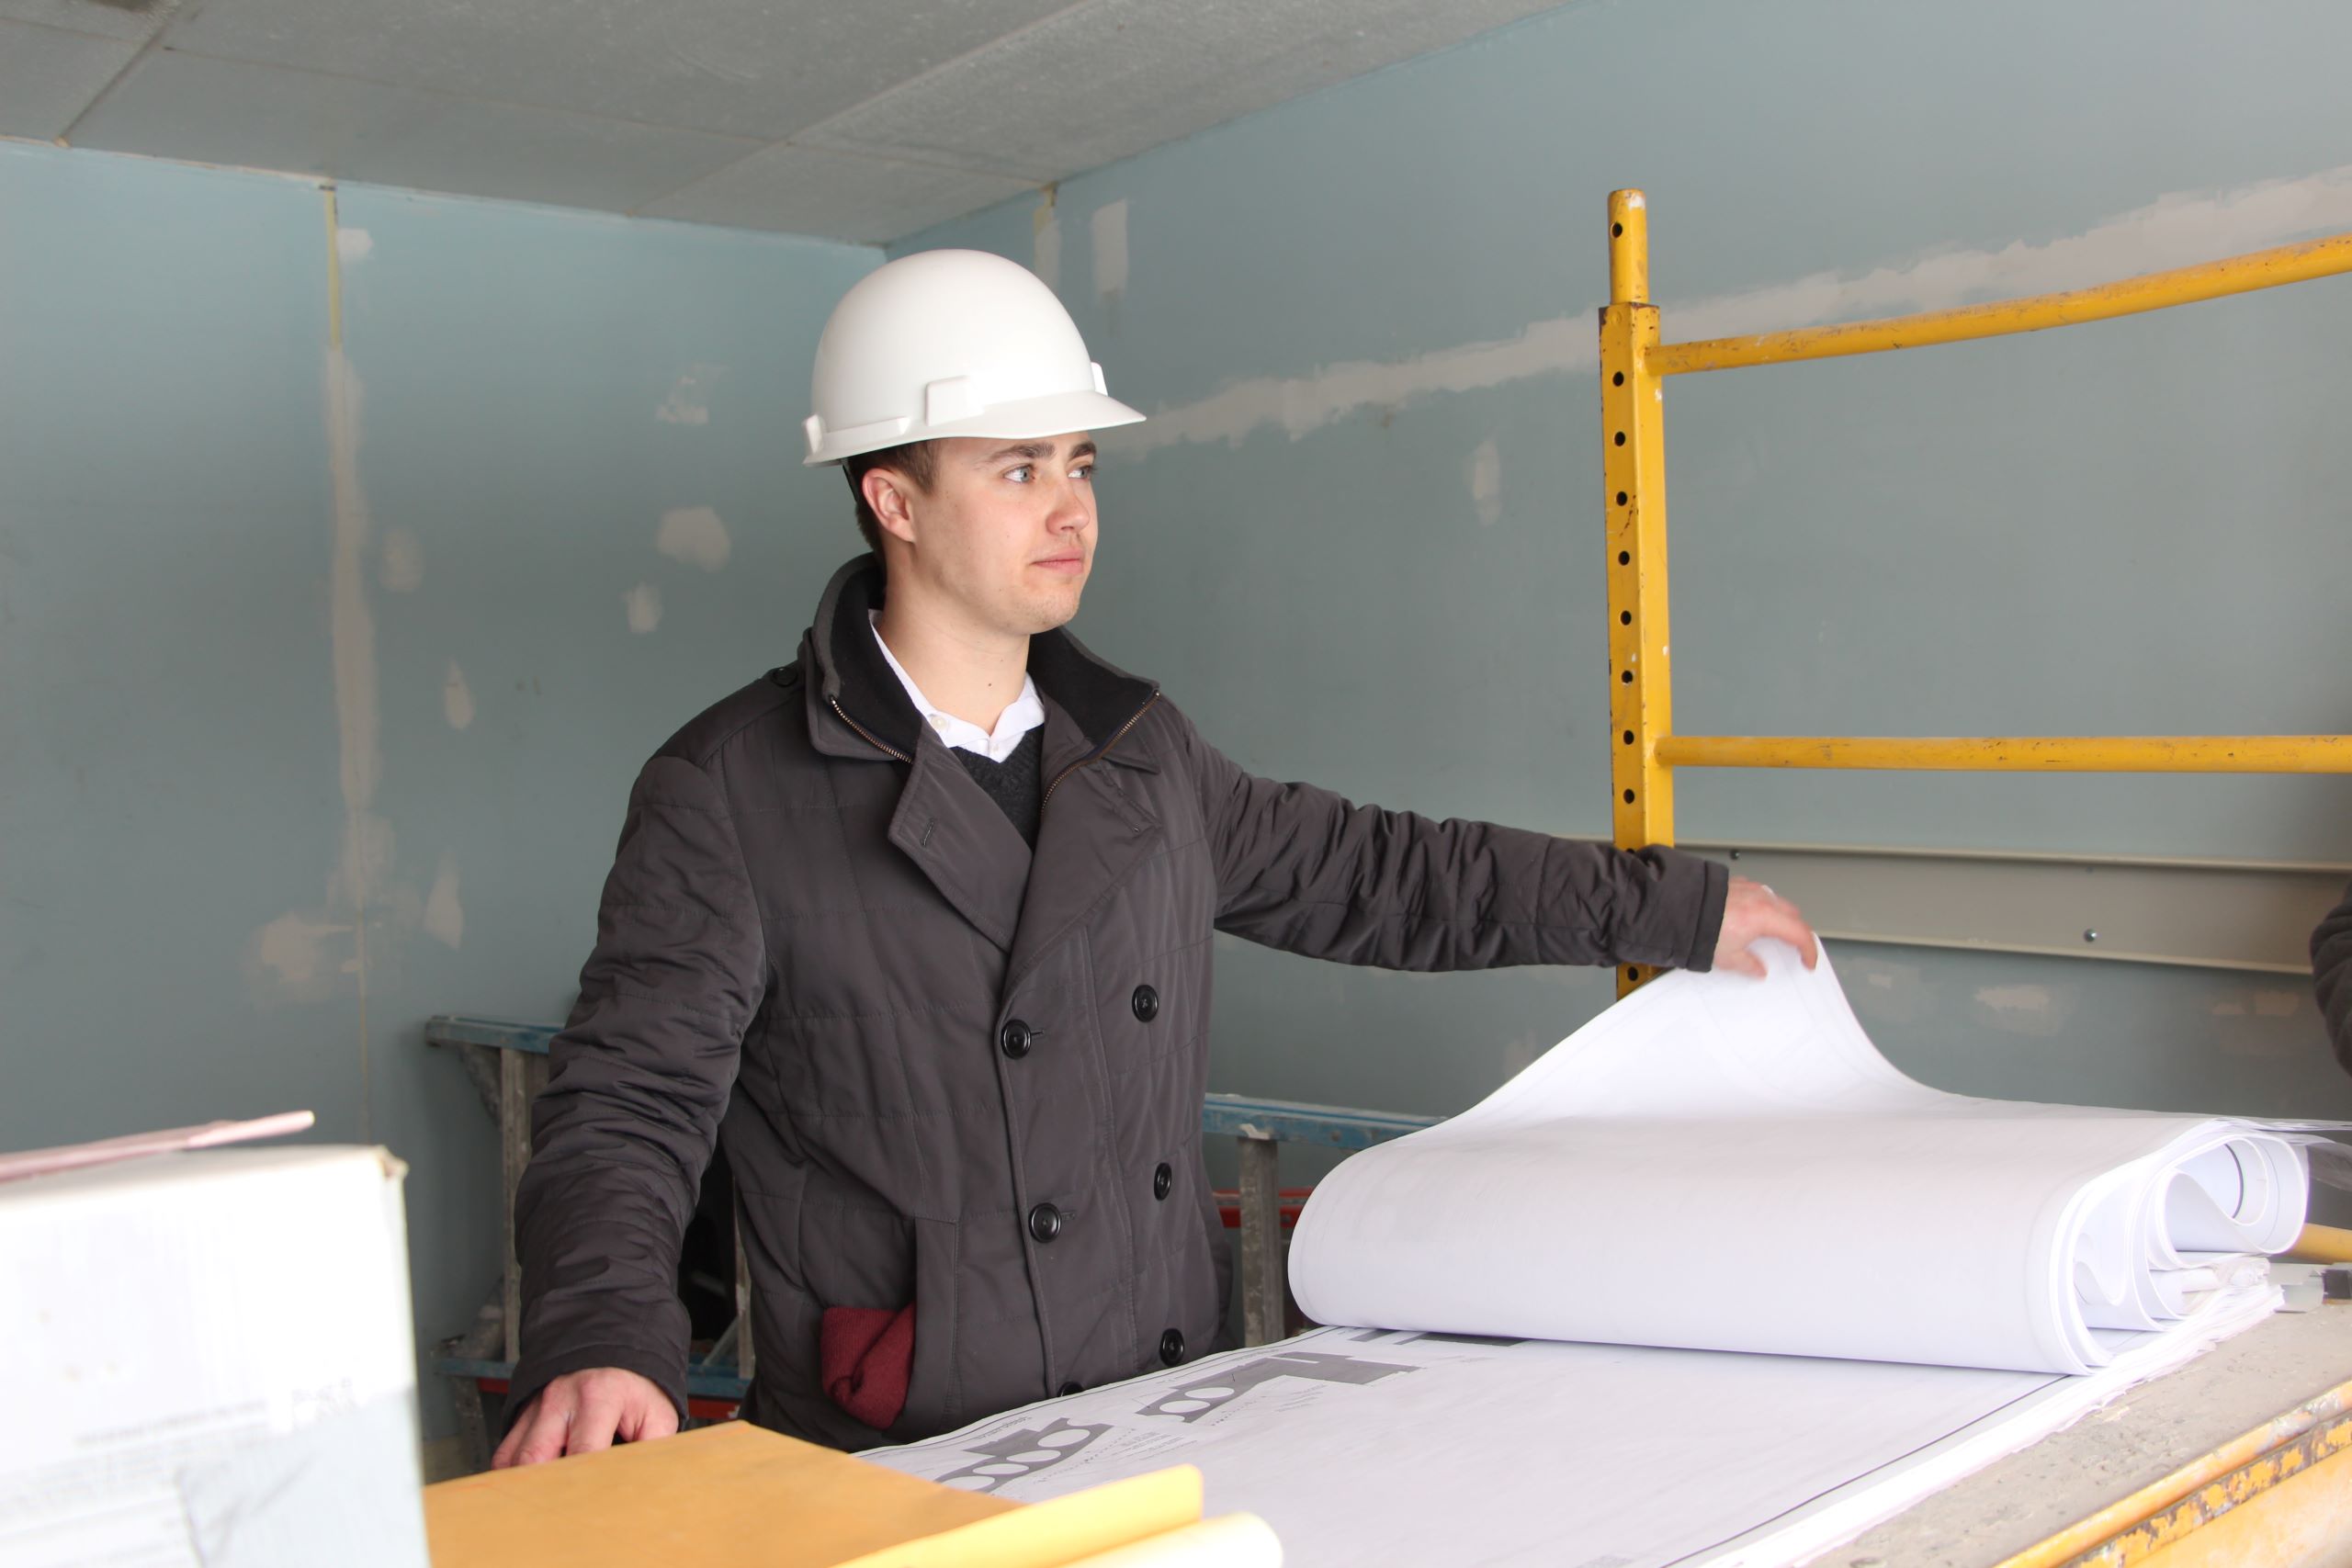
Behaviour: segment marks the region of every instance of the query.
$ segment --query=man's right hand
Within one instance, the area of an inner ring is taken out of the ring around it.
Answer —
[[[641,1441],[674,1435],[678,1429],[677,1413],[668,1395],[651,1381],[636,1372],[617,1368],[596,1368],[563,1374],[545,1386],[525,1408],[492,1459],[493,1470],[540,1462],[609,1448],[616,1441]]]

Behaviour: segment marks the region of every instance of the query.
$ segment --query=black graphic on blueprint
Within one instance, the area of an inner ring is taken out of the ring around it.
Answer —
[[[967,1491],[992,1493],[1010,1481],[1033,1475],[1079,1452],[1111,1428],[1103,1425],[1080,1425],[1057,1419],[1041,1427],[1023,1429],[967,1450],[982,1457],[966,1468],[939,1477],[940,1483]]]

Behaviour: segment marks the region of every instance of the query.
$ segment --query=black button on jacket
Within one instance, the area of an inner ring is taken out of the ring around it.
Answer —
[[[1226,1241],[1200,1160],[1214,930],[1310,956],[1415,971],[1613,962],[1704,966],[1715,942],[1727,878],[1721,867],[1664,849],[1635,854],[1467,820],[1434,821],[1251,775],[1210,746],[1155,686],[1102,663],[1064,631],[1034,638],[1029,667],[1044,700],[1044,806],[1035,850],[921,719],[882,660],[866,619],[883,590],[878,564],[864,557],[832,579],[796,660],[717,705],[664,744],[636,781],[575,1010],[555,1043],[518,1203],[525,1320],[510,1411],[567,1371],[616,1365],[646,1374],[684,1405],[688,1323],[674,1284],[680,1241],[715,1143],[731,1162],[752,1262],[757,1375],[745,1413],[758,1423],[842,1449],[915,1439],[1079,1383],[1093,1387],[1148,1370],[1165,1347],[1218,1342]],[[828,1307],[900,1310],[916,1314],[908,1400],[887,1431],[861,1424],[826,1396],[818,1375],[820,1319]],[[1191,1202],[1163,1201],[1136,1173],[1182,1159]],[[1058,1216],[1050,1244],[1029,1217],[1044,1204]],[[1009,1020],[1023,1021],[1035,1048],[1014,1054]]]

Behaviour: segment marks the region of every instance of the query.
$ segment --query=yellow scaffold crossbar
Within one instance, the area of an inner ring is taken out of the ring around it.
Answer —
[[[2025,333],[2132,314],[2352,272],[2352,234],[2338,235],[2081,289],[1896,318],[1680,344],[1661,343],[1658,307],[1650,301],[1645,196],[1629,188],[1609,197],[1610,303],[1600,311],[1600,360],[1607,528],[1614,842],[1626,849],[1674,842],[1673,770],[1678,767],[2188,773],[2352,773],[2352,736],[1943,738],[1682,737],[1672,730],[1662,381],[1669,376],[1879,352]],[[1650,976],[1644,965],[1620,969],[1620,995]]]

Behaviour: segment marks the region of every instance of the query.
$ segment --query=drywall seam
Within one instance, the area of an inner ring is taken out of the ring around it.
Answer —
[[[2267,180],[2216,193],[2168,193],[2150,204],[2046,243],[1933,252],[1852,276],[1826,273],[1662,308],[1667,341],[1680,342],[1952,307],[1991,299],[2039,294],[2216,259],[2335,230],[2352,229],[2352,164],[2299,177]],[[1265,430],[1281,429],[1294,440],[1366,410],[1390,410],[1442,394],[1488,389],[1538,377],[1593,370],[1597,352],[1596,302],[1579,313],[1536,321],[1511,338],[1461,344],[1401,360],[1344,362],[1291,378],[1263,377],[1235,381],[1196,400],[1153,410],[1147,423],[1115,434],[1116,451],[1135,455],[1185,443],[1239,443]]]

